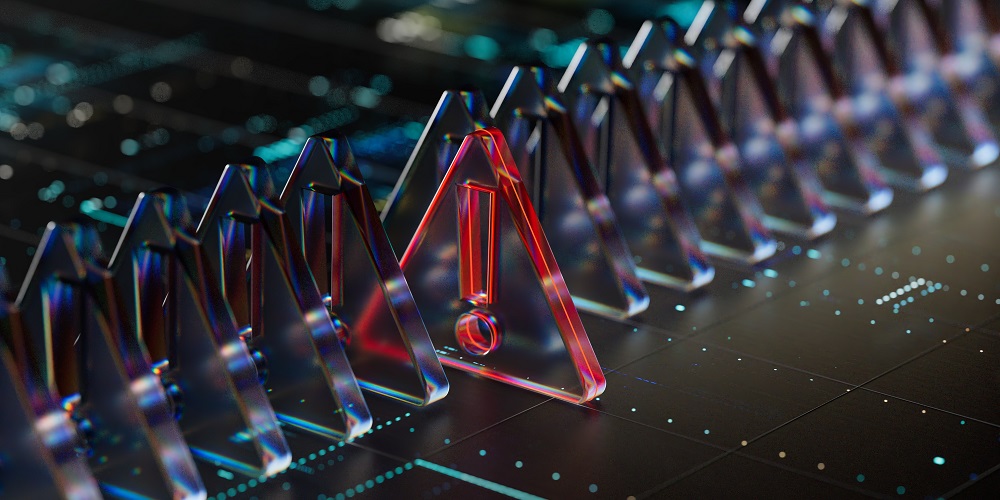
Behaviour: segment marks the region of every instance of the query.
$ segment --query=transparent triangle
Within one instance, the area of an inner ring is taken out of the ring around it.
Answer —
[[[1000,135],[1000,86],[994,82],[1000,81],[1000,6],[993,0],[980,0],[964,2],[941,2],[937,7],[944,26],[950,59],[946,65],[953,66],[965,85],[974,90],[975,99],[985,111],[995,134]]]
[[[557,96],[550,75],[541,67],[515,67],[491,113],[499,129],[504,133],[525,185],[532,197],[532,202],[577,308],[624,319],[648,308],[649,297],[637,274],[631,251],[618,228],[618,222],[607,198],[600,188],[565,107]]]
[[[489,120],[489,114],[485,98],[479,90],[450,90],[443,93],[403,171],[387,200],[380,215],[390,242],[399,258],[416,232],[423,215],[430,205],[431,200],[466,135],[487,125],[482,120]]]
[[[510,153],[499,129],[489,128],[468,135],[447,172],[400,263],[444,365],[565,400],[582,403],[602,394],[606,382],[587,336]]]
[[[334,320],[347,335],[345,347],[355,375],[362,388],[412,404],[425,405],[443,398],[449,391],[448,382],[374,206],[372,198],[345,138],[338,133],[309,137],[280,196],[280,206],[287,212],[292,227]]]
[[[269,476],[287,468],[291,460],[291,453],[263,387],[258,382],[258,373],[251,353],[241,337],[236,321],[208,267],[202,245],[171,221],[167,207],[182,205],[182,200],[167,194],[142,194],[136,202],[109,267],[120,289],[135,290],[124,298],[123,319],[147,347],[155,345],[157,349],[149,349],[164,385],[180,394],[184,404],[177,420],[194,454],[210,462],[254,476]]]
[[[874,8],[881,22],[881,27],[894,49],[891,53],[900,61],[905,93],[909,106],[917,111],[928,128],[940,154],[948,164],[959,167],[980,168],[994,162],[1000,155],[1000,148],[980,104],[971,93],[971,88],[958,83],[958,78],[947,83],[941,70],[941,55],[945,42],[938,17],[925,0],[897,0],[893,5],[877,4]]]
[[[99,488],[87,465],[86,458],[75,448],[80,445],[75,425],[58,403],[58,397],[43,383],[36,370],[36,358],[27,350],[20,314],[7,299],[5,292],[0,292],[0,400],[5,402],[0,408],[0,456],[4,456],[4,465],[0,475],[4,495],[14,498],[100,498]]]
[[[824,198],[829,204],[850,210],[868,214],[882,210],[890,204],[894,194],[880,175],[878,159],[868,147],[846,110],[852,105],[842,86],[836,79],[832,65],[824,50],[811,13],[803,7],[795,6],[786,11],[784,27],[774,32],[769,52],[776,65],[776,76],[777,93],[790,115],[798,122],[800,146],[807,160],[815,166],[824,190]]]
[[[763,212],[741,170],[739,152],[721,128],[716,110],[708,94],[704,80],[689,54],[671,40],[668,31],[677,29],[669,20],[664,23],[647,21],[640,30],[626,56],[626,62],[634,81],[651,127],[657,136],[665,156],[677,173],[687,205],[692,211],[703,241],[711,253],[750,262],[757,262],[773,255],[778,245],[763,223]]]
[[[823,22],[824,45],[828,47],[837,73],[851,100],[852,106],[846,111],[869,147],[877,156],[883,177],[891,184],[910,190],[923,191],[940,185],[947,177],[948,171],[933,144],[930,133],[915,113],[902,111],[890,95],[888,83],[893,67],[883,41],[877,31],[871,12],[855,5],[838,5],[828,12]]]
[[[74,247],[74,228],[49,224],[18,299],[29,334],[32,351],[39,354],[44,376],[64,398],[72,415],[82,428],[95,428],[86,438],[90,466],[104,493],[108,495],[154,497],[167,492],[174,498],[204,498],[205,490],[191,455],[174,418],[170,401],[153,370],[147,353],[137,338],[128,334],[121,320],[118,291],[108,272],[84,261]]]
[[[372,419],[328,311],[306,261],[287,214],[277,208],[275,188],[266,168],[260,165],[227,165],[198,229],[198,234],[212,260],[210,268],[217,279],[225,280],[224,270],[234,268],[243,271],[243,282],[250,281],[245,296],[250,298],[249,305],[244,305],[249,312],[248,346],[260,352],[267,369],[265,384],[272,405],[280,421],[296,428],[334,439],[350,439],[370,430]],[[234,222],[244,226],[241,231],[226,231]],[[245,251],[250,248],[250,265],[247,269]],[[239,237],[243,241],[227,241],[223,236]],[[233,306],[234,297],[226,295],[227,301]]]

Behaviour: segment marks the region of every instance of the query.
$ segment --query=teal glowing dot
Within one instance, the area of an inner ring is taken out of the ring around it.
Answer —
[[[822,296],[828,296],[830,295],[830,291],[828,290],[823,290],[822,294],[824,295]]]
[[[778,272],[772,269],[765,269],[762,274],[767,277],[772,278],[777,278],[778,276]]]
[[[987,264],[982,264],[980,267],[983,272],[988,272],[990,268],[991,267]]]
[[[800,255],[802,251],[801,247],[797,245],[792,248],[792,253],[795,255]]]
[[[849,267],[851,263],[849,259],[845,258],[841,261],[842,268],[843,267]]]
[[[140,148],[139,144],[136,140],[132,139],[124,139],[120,145],[120,149],[121,153],[127,156],[133,156],[137,154]]]
[[[859,299],[858,302],[859,305],[863,305],[864,304],[864,300],[863,299]]]
[[[896,489],[897,494],[901,495],[905,494],[906,490],[907,489],[903,486],[898,486]]]
[[[604,35],[609,33],[613,28],[615,24],[614,18],[608,11],[601,9],[596,9],[591,12],[587,18],[586,23],[588,29],[595,34]]]
[[[675,310],[679,312],[682,312],[686,310],[686,308],[685,306],[681,304],[677,304],[675,307]]]
[[[388,94],[393,89],[393,83],[390,77],[379,73],[371,78],[370,85],[376,92],[383,95]]]
[[[876,323],[876,322],[874,319],[870,321],[870,324],[875,325]]]
[[[373,480],[370,479],[365,482],[365,487],[370,489],[374,487],[375,483]]]
[[[673,422],[672,418],[668,418],[667,421],[667,423],[673,423]]]
[[[596,493],[598,490],[598,486],[595,484],[590,484],[588,488],[588,490],[592,493]]]
[[[817,260],[821,258],[821,252],[815,249],[811,249],[806,252],[807,257],[814,260]]]
[[[477,59],[486,60],[491,60],[497,57],[500,52],[500,46],[496,41],[489,37],[481,35],[472,35],[466,39],[464,46],[465,50],[468,55]]]
[[[537,30],[531,35],[530,42],[533,48],[538,51],[543,51],[550,46],[557,42],[557,37],[556,33],[548,29],[543,28]]]
[[[756,284],[753,280],[748,279],[744,279],[743,281],[742,279],[742,285],[745,287],[749,288],[753,288],[757,285]]]
[[[560,478],[561,477],[559,473],[558,472],[554,472],[551,477],[553,478],[551,479],[558,481]]]
[[[912,247],[911,251],[914,256],[918,256],[920,255],[922,250],[921,249],[919,246],[915,246],[913,247]]]
[[[840,316],[841,315],[841,311],[839,310],[835,310],[835,314],[836,316]]]
[[[944,458],[940,456],[937,456],[933,458],[933,463],[940,466],[945,464],[945,458]]]
[[[858,474],[856,477],[857,482],[864,482],[865,478],[866,477],[862,474]]]
[[[325,76],[313,76],[308,83],[308,89],[311,94],[315,96],[322,96],[328,93],[330,89],[330,82]]]
[[[486,450],[484,449],[479,450],[479,456],[485,456],[486,454]]]
[[[881,276],[883,273],[884,272],[882,268],[880,267],[876,267],[874,271],[874,272],[876,275]]]
[[[515,462],[515,467],[519,469],[523,467],[523,462],[519,460]]]
[[[945,261],[949,264],[951,264],[955,262],[955,257],[952,255],[947,255]]]
[[[447,438],[445,439],[444,440],[444,444],[450,444],[451,440]]]
[[[709,429],[705,429],[704,432],[705,435],[709,435],[710,434],[710,430]]]
[[[965,425],[966,423],[966,421],[965,420],[961,420],[960,423],[960,425]]]
[[[412,433],[416,432],[415,431],[415,430],[412,426],[410,429],[409,427],[409,432]]]

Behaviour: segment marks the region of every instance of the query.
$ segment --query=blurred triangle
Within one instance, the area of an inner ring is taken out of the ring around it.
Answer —
[[[121,317],[119,292],[108,272],[84,261],[75,247],[74,236],[78,231],[71,226],[61,226],[49,223],[17,302],[29,330],[31,349],[39,355],[43,376],[64,398],[65,406],[82,428],[94,429],[84,435],[91,468],[105,494],[116,496],[160,497],[166,494],[175,498],[205,498],[206,492],[186,443],[174,418],[174,408],[152,368],[148,353],[136,337],[129,335]]]
[[[618,227],[619,223],[596,179],[592,168],[565,107],[559,99],[548,71],[543,68],[521,66],[513,69],[491,113],[499,129],[503,131],[526,186],[532,196],[532,202],[577,307],[607,316],[622,318],[636,314],[648,308],[649,297],[638,276],[632,253]]]

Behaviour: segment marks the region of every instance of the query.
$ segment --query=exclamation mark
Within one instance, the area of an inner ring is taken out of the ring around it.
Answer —
[[[483,356],[495,350],[500,344],[500,332],[496,319],[488,309],[496,294],[499,220],[497,216],[494,190],[476,185],[464,184],[457,186],[459,241],[459,291],[461,299],[470,303],[474,309],[461,315],[456,322],[455,333],[459,345],[468,353],[477,356]]]

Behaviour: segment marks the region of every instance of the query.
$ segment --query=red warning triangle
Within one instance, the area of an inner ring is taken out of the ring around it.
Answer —
[[[495,128],[487,128],[467,135],[402,258],[401,265],[432,338],[445,365],[572,402],[585,402],[603,393],[605,379],[525,188],[502,134]]]

